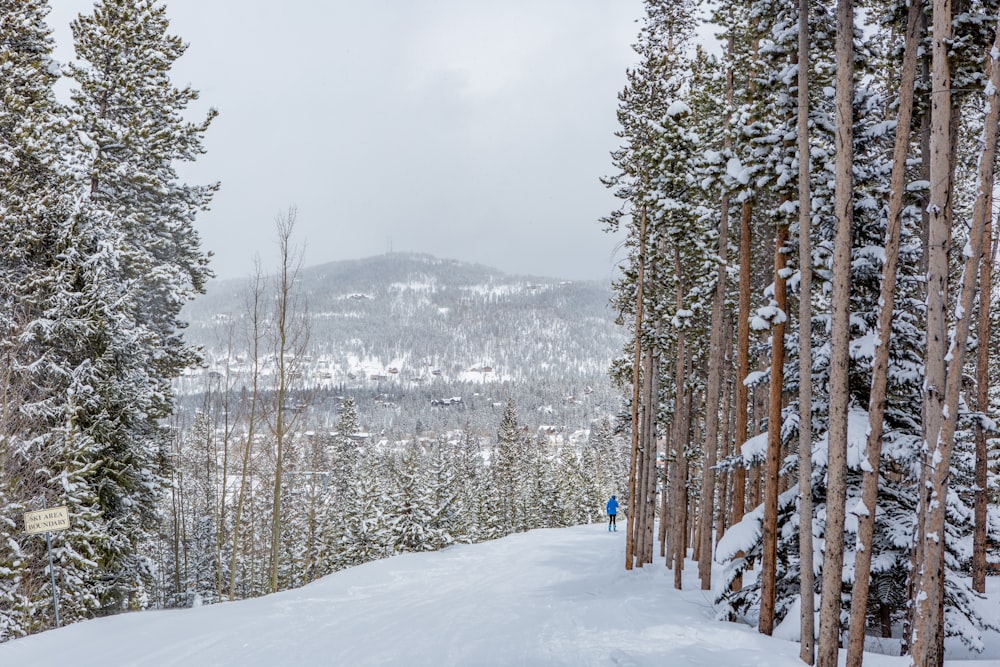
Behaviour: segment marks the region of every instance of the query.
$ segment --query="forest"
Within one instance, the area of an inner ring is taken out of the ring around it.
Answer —
[[[503,281],[481,268],[452,261],[388,256],[380,266],[346,265],[303,270],[294,206],[274,220],[280,262],[266,271],[261,265],[231,293],[209,300],[210,255],[202,248],[195,222],[221,186],[185,184],[178,167],[199,157],[216,112],[188,121],[198,91],[172,83],[170,70],[188,46],[169,31],[168,7],[154,0],[102,0],[71,24],[76,60],[65,66],[55,62],[46,0],[0,0],[0,221],[0,561],[0,642],[94,617],[147,609],[192,606],[255,597],[302,585],[339,569],[402,553],[432,550],[538,528],[575,525],[600,519],[604,498],[624,486],[625,442],[610,419],[615,409],[605,370],[619,340],[606,316],[606,288],[542,279]],[[68,527],[39,535],[28,530],[27,514],[45,509],[66,512]],[[445,265],[440,292],[423,297],[430,267],[411,281],[410,267]],[[485,396],[457,393],[483,387],[468,377],[501,376]],[[372,381],[363,365],[384,360]],[[55,93],[65,83],[73,87],[67,101]],[[416,302],[392,296],[418,293]]]
[[[75,62],[55,64],[46,0],[0,0],[0,407],[0,642],[87,618],[132,610],[219,602],[275,593],[370,559],[600,519],[603,499],[618,491],[627,517],[624,569],[667,564],[678,588],[693,563],[721,618],[755,625],[764,635],[795,622],[804,663],[835,667],[842,647],[849,665],[861,665],[867,638],[878,638],[918,666],[941,666],[947,636],[979,649],[986,624],[974,605],[997,561],[996,396],[989,383],[998,362],[992,310],[996,240],[992,221],[1000,89],[1000,5],[989,0],[648,0],[618,108],[620,146],[603,181],[620,203],[601,223],[625,241],[610,313],[625,334],[608,372],[623,406],[618,415],[573,413],[586,440],[551,439],[528,427],[518,399],[502,400],[496,424],[380,424],[392,437],[372,437],[350,392],[323,397],[319,418],[303,381],[311,360],[332,352],[309,316],[293,207],[275,219],[279,264],[250,275],[227,341],[210,355],[186,336],[184,306],[204,292],[212,273],[194,221],[208,208],[220,184],[190,185],[178,178],[178,165],[198,159],[216,112],[188,120],[198,91],[171,81],[170,69],[187,45],[170,33],[166,7],[154,0],[100,0],[72,23]],[[390,349],[383,360],[428,358],[433,376],[439,344],[455,355],[452,371],[515,364],[499,346],[466,360],[443,327],[411,358]],[[51,546],[22,530],[24,512],[66,506],[70,528],[51,533]],[[529,364],[551,365],[554,337],[570,336],[569,324],[531,339]],[[382,332],[358,319],[356,358]],[[193,371],[211,366],[204,387],[181,394]],[[566,288],[564,308],[578,311],[581,292]],[[571,359],[574,374],[592,368],[592,356]],[[456,306],[430,301],[425,306],[443,318]],[[720,35],[720,50],[699,42],[708,30]],[[67,101],[55,95],[60,82],[73,86]],[[511,374],[531,396],[530,376]],[[345,305],[324,301],[322,315]]]
[[[639,61],[619,97],[620,146],[605,182],[622,202],[605,223],[628,234],[629,255],[615,289],[630,341],[612,370],[630,405],[631,437],[629,496],[634,499],[624,565],[630,569],[654,562],[655,543],[680,588],[685,556],[692,552],[704,590],[712,589],[722,618],[747,622],[770,635],[778,624],[798,624],[802,661],[832,667],[845,647],[848,665],[862,665],[866,635],[885,638],[915,665],[941,665],[946,635],[978,649],[984,624],[972,605],[996,559],[995,394],[989,383],[998,362],[991,303],[996,240],[992,223],[1000,81],[997,3],[947,0],[896,2],[722,0],[708,9],[724,47],[716,54],[694,42],[705,6],[689,1],[645,3],[647,13],[635,46]],[[725,565],[723,581],[712,582],[712,558]]]

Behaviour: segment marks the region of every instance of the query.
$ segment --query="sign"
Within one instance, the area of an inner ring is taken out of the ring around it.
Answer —
[[[70,527],[68,507],[64,506],[60,506],[37,511],[25,512],[24,515],[25,533],[32,534],[65,530]]]

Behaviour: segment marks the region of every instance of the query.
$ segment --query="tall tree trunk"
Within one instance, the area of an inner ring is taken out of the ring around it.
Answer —
[[[726,354],[724,361],[723,393],[722,402],[722,421],[721,446],[723,459],[728,458],[732,452],[732,377],[733,373],[732,362],[732,318],[727,316],[724,325],[725,332],[724,343]],[[716,532],[718,539],[723,536],[728,527],[728,519],[732,497],[730,486],[731,475],[724,470],[720,472],[718,483],[719,489],[719,498],[718,511],[716,517]]]
[[[261,311],[263,294],[262,282],[263,276],[259,259],[255,263],[247,305],[248,323],[250,327],[251,381],[251,392],[246,435],[241,453],[241,464],[240,481],[233,521],[232,549],[230,563],[230,596],[235,592],[241,523],[251,480],[250,468],[253,452],[253,444],[259,413],[260,347],[263,336],[263,315]]]
[[[735,413],[734,453],[739,455],[748,435],[749,401],[748,389],[744,382],[749,373],[749,348],[750,330],[749,319],[750,303],[752,202],[748,201],[743,202],[741,209],[740,268],[737,329],[737,352],[735,386]],[[733,472],[732,526],[744,519],[747,485],[747,471],[742,462]],[[737,576],[732,583],[733,590],[739,590],[742,586],[742,576]]]
[[[748,387],[743,383],[749,373],[750,357],[749,352],[750,330],[750,313],[752,248],[751,227],[753,208],[752,198],[748,197],[741,206],[740,249],[740,273],[738,307],[737,354],[735,386],[736,398],[735,402],[736,420],[734,439],[735,452],[739,453],[748,436],[749,400]],[[734,470],[732,526],[741,521],[745,513],[747,477],[746,468],[741,465]],[[742,575],[735,577],[732,586],[733,590],[739,590],[742,586]],[[751,81],[749,89],[751,98],[755,96],[757,87],[751,72]],[[757,58],[758,42],[755,38],[752,44],[753,59]]]
[[[686,453],[689,442],[691,422],[693,410],[693,392],[684,389],[683,378],[690,375],[691,365],[684,341],[683,330],[678,333],[678,349],[677,380],[679,381],[677,398],[679,409],[680,428],[678,432],[679,438],[676,444],[677,476],[674,486],[675,506],[676,545],[673,552],[674,560],[674,585],[677,590],[682,590],[682,577],[688,541],[688,508],[689,500],[687,488],[688,476],[688,464]],[[680,268],[679,250],[676,255],[676,268]],[[678,282],[678,303],[680,304],[681,287]]]
[[[660,356],[659,350],[655,347],[650,350],[651,361],[650,368],[651,379],[647,401],[647,428],[644,434],[644,455],[646,459],[645,472],[646,476],[645,483],[646,494],[645,498],[644,549],[642,556],[645,563],[653,563],[654,530],[657,494],[656,479],[658,447],[657,432],[657,424],[659,400]],[[658,341],[660,337],[660,326],[658,322],[655,335]]]
[[[786,281],[784,274],[787,264],[785,249],[789,232],[787,224],[779,221],[774,251],[774,302],[780,313],[771,328],[772,336],[772,358],[770,372],[768,426],[768,441],[764,474],[764,508],[761,574],[761,604],[758,631],[767,635],[772,635],[775,617],[777,553],[777,519],[781,449],[782,403],[787,299]]]
[[[666,558],[669,544],[669,532],[667,529],[669,523],[668,486],[669,476],[667,472],[669,469],[669,462],[665,460],[664,467],[664,471],[661,477],[660,494],[660,519],[659,528],[660,556]],[[675,427],[672,423],[670,428],[666,429],[665,435],[664,450],[665,454],[669,459],[669,455],[671,444],[671,435]],[[669,568],[669,558],[667,558],[667,565]]]
[[[639,504],[636,499],[637,465],[639,442],[639,406],[641,349],[643,317],[646,245],[646,208],[644,204],[641,212],[639,240],[635,333],[633,367],[632,434],[632,450],[629,477],[628,505],[626,517],[626,570],[633,569],[635,557],[635,545],[638,528],[636,518]]]
[[[946,305],[949,251],[951,243],[950,215],[945,211],[951,207],[951,69],[947,51],[952,32],[952,4],[950,0],[933,0],[931,106],[928,159],[930,184],[927,241],[924,247],[927,265],[926,350],[923,410],[924,452],[938,452],[945,396],[947,336]],[[933,476],[929,467],[922,466],[914,540],[911,594],[914,600],[911,605],[910,652],[915,665],[937,665],[936,643],[931,635],[936,630],[942,609],[939,583],[944,571],[937,567],[937,550],[925,537],[935,526],[930,505],[942,506],[941,497],[933,487]]]
[[[895,137],[885,249],[886,260],[883,267],[878,327],[879,339],[875,356],[869,405],[869,432],[866,447],[868,465],[863,478],[862,500],[865,510],[859,517],[854,589],[852,594],[847,664],[856,667],[862,665],[877,503],[884,416],[886,404],[891,329],[893,317],[906,179],[906,167],[912,118],[920,24],[923,4],[920,0],[912,0],[908,12],[902,68],[900,76],[900,96]]]
[[[800,282],[799,322],[800,334],[799,365],[799,386],[800,418],[798,451],[799,457],[799,513],[800,521],[799,538],[800,560],[800,624],[801,634],[800,659],[808,665],[815,664],[815,584],[813,542],[812,461],[812,413],[811,296],[812,290],[810,153],[808,122],[809,118],[809,0],[799,0],[798,70],[798,116],[797,120],[799,167],[799,248]]]
[[[978,189],[967,248],[954,330],[949,345],[944,338],[946,280],[938,271],[947,270],[947,254],[951,231],[947,223],[950,218],[951,154],[951,83],[947,41],[951,35],[952,17],[950,0],[934,0],[934,90],[940,94],[932,97],[931,216],[928,281],[928,353],[925,409],[938,409],[936,414],[924,414],[927,423],[921,494],[916,535],[916,548],[921,550],[921,566],[914,569],[914,621],[911,639],[912,664],[924,667],[943,663],[944,581],[944,535],[946,502],[964,360],[970,329],[978,274],[993,185],[1000,106],[1000,62],[1000,17],[987,68],[989,80],[983,138],[983,151],[979,162]]]
[[[839,647],[842,580],[843,576],[847,462],[847,436],[849,400],[850,284],[853,208],[852,190],[853,142],[853,55],[854,9],[852,0],[838,0],[837,16],[836,63],[837,71],[836,94],[837,121],[835,139],[836,156],[834,204],[837,223],[834,243],[830,368],[829,444],[826,523],[821,599],[820,626],[817,659],[818,667],[836,667]]]
[[[278,582],[281,540],[281,508],[286,439],[291,431],[297,410],[291,410],[289,404],[293,378],[295,374],[294,360],[303,353],[308,334],[307,329],[298,327],[294,321],[297,315],[294,295],[295,285],[301,265],[301,258],[291,246],[291,238],[296,220],[296,212],[293,206],[286,214],[277,218],[276,225],[278,236],[280,264],[276,296],[275,329],[275,340],[276,383],[274,413],[275,419],[272,429],[276,444],[274,478],[272,493],[272,515],[268,585],[269,593],[279,591]]]
[[[711,333],[706,401],[705,454],[703,468],[700,507],[699,574],[702,590],[711,590],[713,547],[712,530],[715,504],[717,451],[719,446],[718,426],[719,422],[721,386],[723,382],[723,366],[725,354],[723,317],[726,306],[725,301],[728,254],[728,235],[730,198],[728,193],[722,195],[719,228],[717,282],[713,297],[711,323]],[[726,109],[724,125],[724,148],[731,149],[730,118],[734,93],[733,69],[729,66],[726,76]],[[731,57],[734,48],[734,36],[730,33],[727,49]],[[720,515],[725,509],[719,509]]]
[[[640,424],[640,439],[637,488],[637,496],[639,501],[635,555],[638,566],[652,562],[653,544],[653,527],[655,520],[656,482],[655,476],[658,445],[656,439],[656,427],[659,386],[659,354],[657,349],[652,347],[644,351],[645,357],[643,367],[643,394],[640,400],[643,406]],[[658,323],[655,338],[659,338],[660,331]]]
[[[668,569],[672,568],[675,560],[675,551],[678,538],[676,534],[677,519],[675,510],[677,493],[676,486],[678,478],[678,471],[677,444],[681,438],[679,431],[680,427],[680,415],[675,409],[674,420],[671,427],[666,456],[667,460],[665,464],[668,471],[668,498],[665,504],[666,510],[665,521],[668,525],[666,535],[666,565]]]
[[[988,215],[983,236],[983,248],[979,282],[980,286],[977,336],[978,340],[976,378],[976,410],[986,416],[989,411],[989,366],[990,354],[989,343],[991,330],[990,313],[992,286],[992,266],[993,262],[991,206],[991,200],[987,204]],[[988,451],[986,434],[981,421],[977,421],[975,428],[975,444],[976,454],[975,471],[974,542],[972,566],[972,588],[979,593],[985,593],[985,582],[987,566],[987,521]],[[992,201],[992,188],[989,192]]]

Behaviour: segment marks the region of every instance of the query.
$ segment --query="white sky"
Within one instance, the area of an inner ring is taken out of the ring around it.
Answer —
[[[206,138],[207,155],[181,173],[187,182],[223,182],[212,210],[198,218],[204,246],[216,254],[213,265],[220,278],[248,276],[257,252],[269,268],[276,259],[273,218],[293,203],[299,210],[298,243],[304,246],[306,265],[380,254],[390,248],[482,263],[513,272],[578,279],[606,279],[613,274],[618,239],[604,232],[597,220],[618,204],[597,179],[612,172],[609,154],[617,145],[616,97],[635,58],[632,48],[643,10],[641,0],[311,0],[167,0],[173,31],[191,45],[174,70],[177,85],[190,83],[203,94],[197,113],[215,105],[221,113]],[[58,59],[72,57],[68,23],[78,12],[91,10],[92,0],[52,0],[49,21],[59,45]]]

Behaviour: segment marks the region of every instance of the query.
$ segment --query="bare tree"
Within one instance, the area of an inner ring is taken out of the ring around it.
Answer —
[[[260,416],[260,398],[261,356],[265,338],[263,305],[264,278],[259,258],[256,257],[246,300],[250,370],[250,385],[249,406],[247,414],[247,429],[240,453],[240,480],[233,520],[233,527],[229,584],[231,596],[235,596],[238,557],[242,518],[246,505],[251,482],[251,466],[254,450],[254,441]],[[244,392],[243,403],[247,400]]]
[[[302,409],[302,403],[291,405],[290,392],[308,344],[309,332],[308,321],[299,301],[296,286],[302,262],[301,252],[291,246],[291,239],[297,215],[296,209],[292,207],[284,214],[276,218],[280,265],[275,287],[274,335],[275,373],[274,401],[270,429],[275,439],[269,574],[268,590],[275,593],[278,589],[278,579],[281,527],[281,504],[286,442]]]

